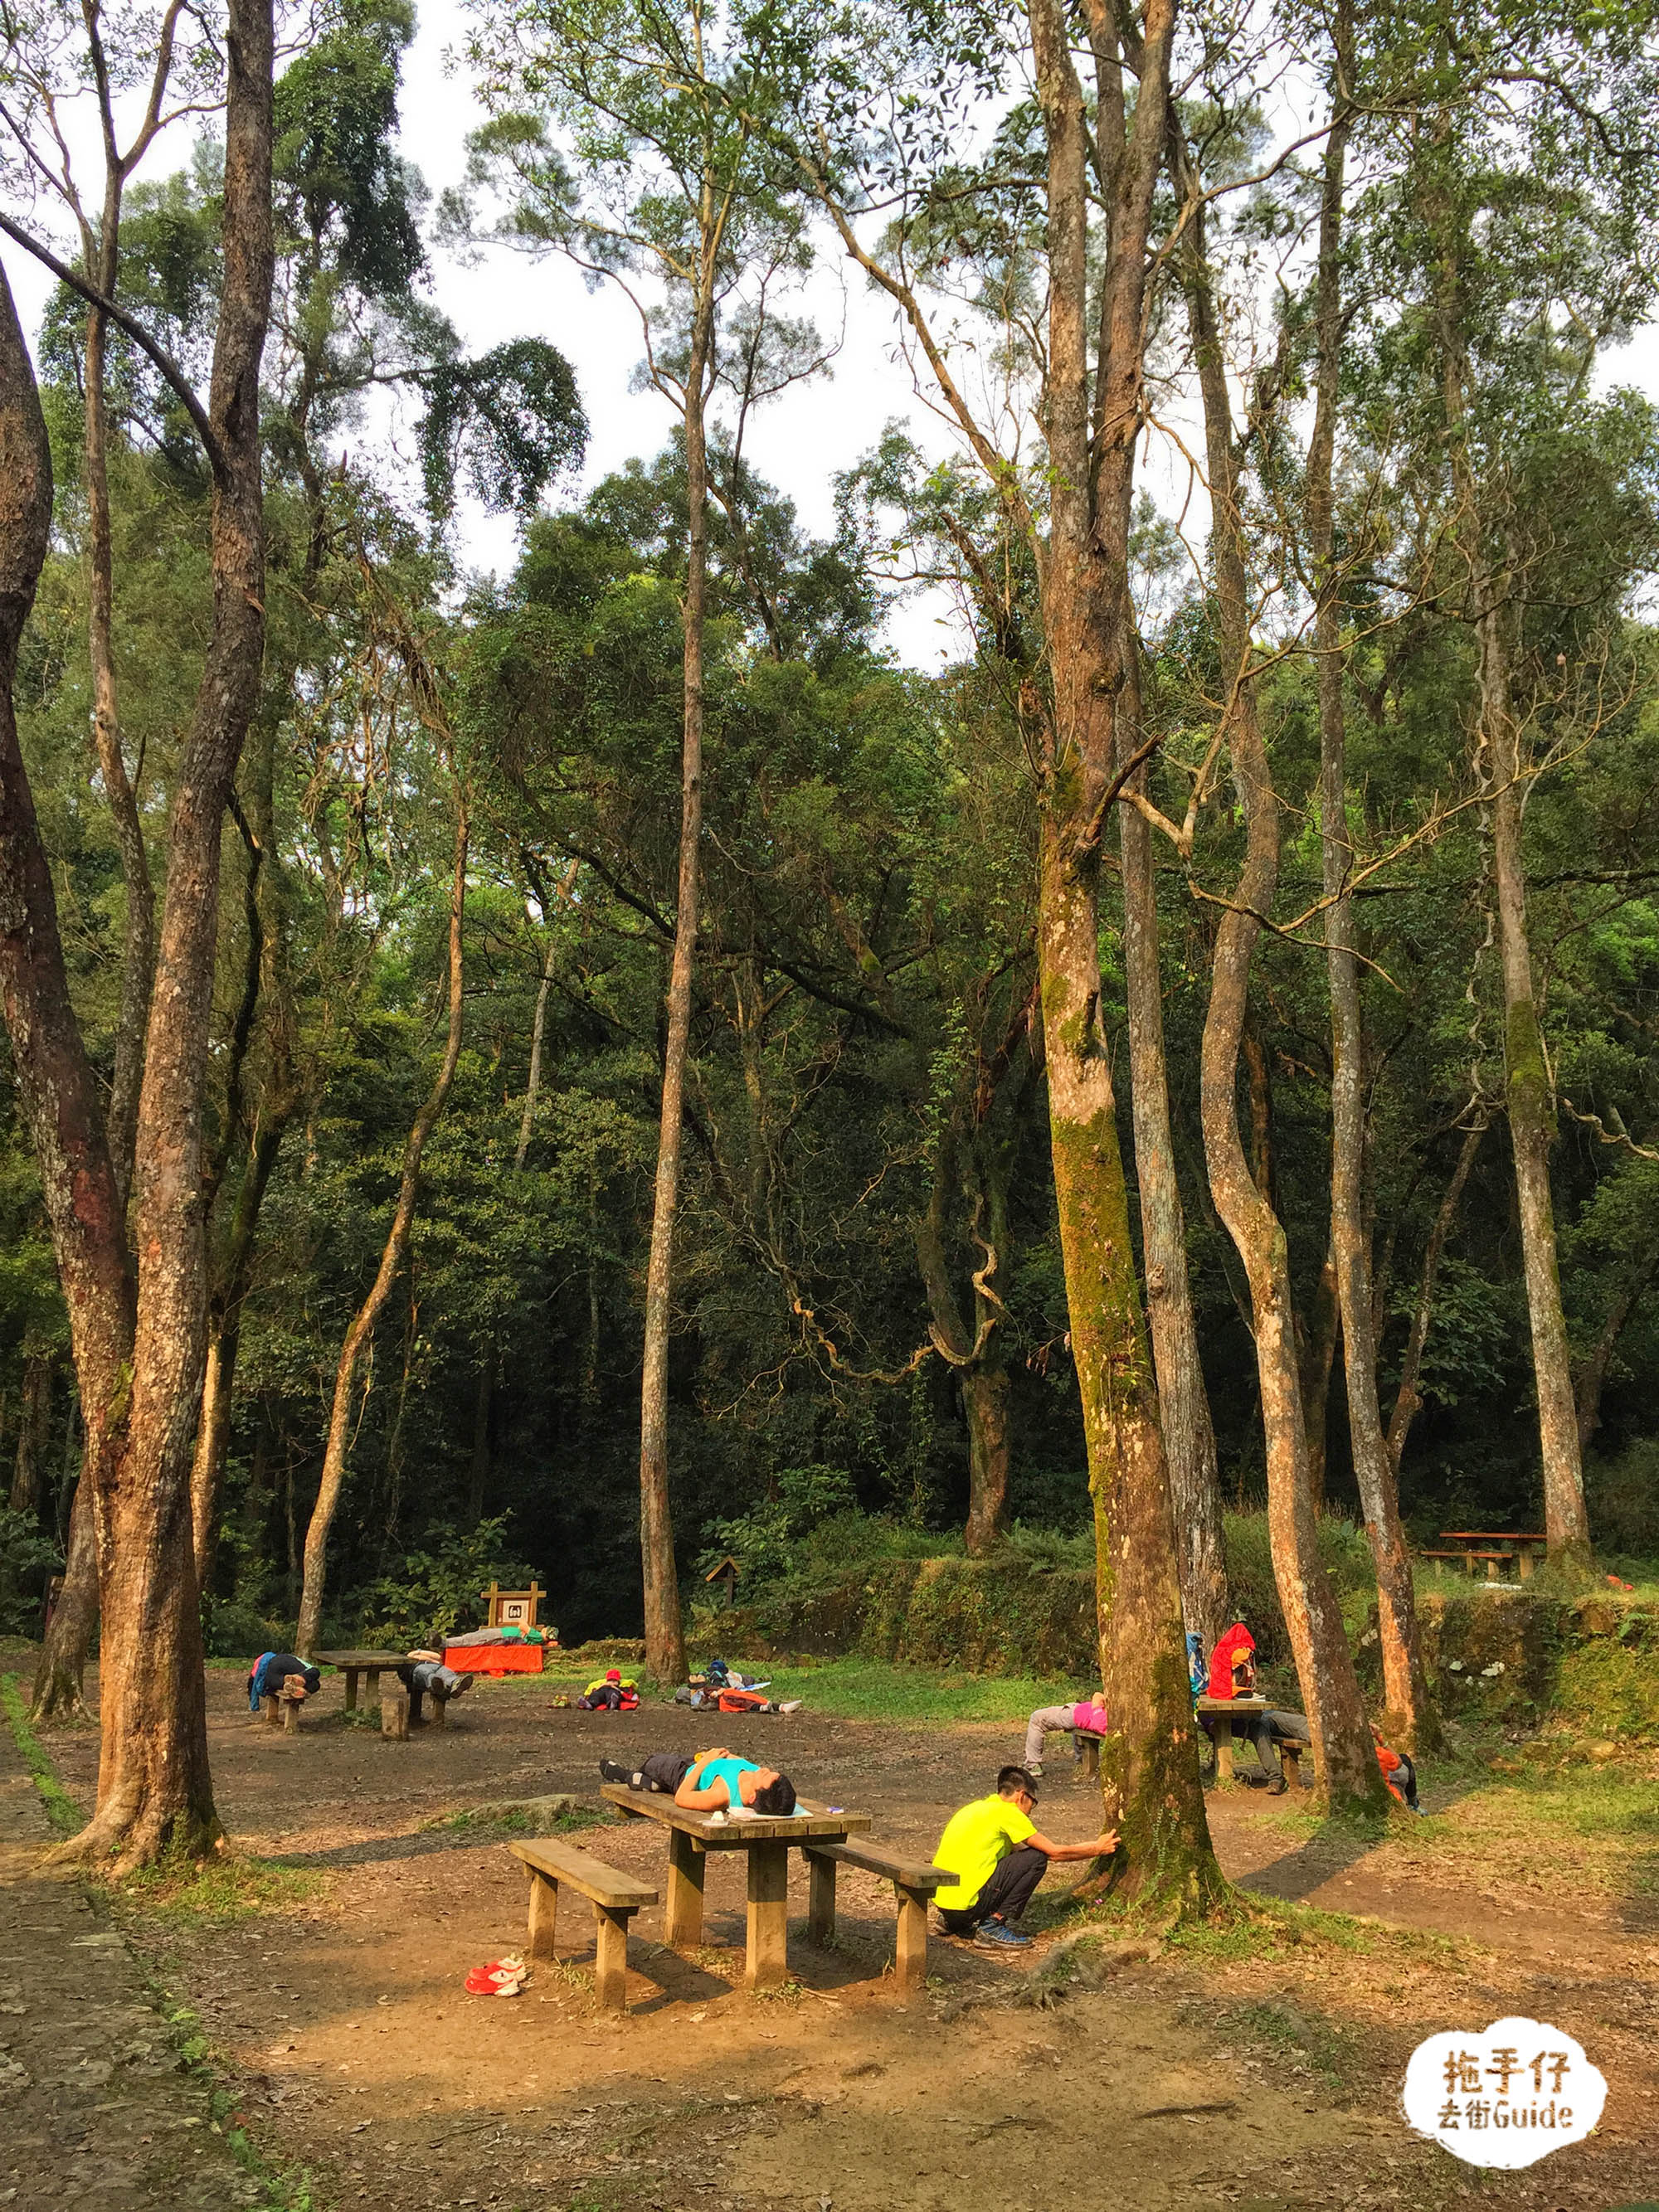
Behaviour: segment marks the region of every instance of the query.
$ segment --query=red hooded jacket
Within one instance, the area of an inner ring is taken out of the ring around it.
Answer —
[[[1255,1653],[1255,1638],[1242,1623],[1236,1623],[1224,1632],[1213,1648],[1211,1658],[1207,1694],[1213,1698],[1231,1699],[1234,1694],[1233,1665],[1235,1656],[1240,1652]]]

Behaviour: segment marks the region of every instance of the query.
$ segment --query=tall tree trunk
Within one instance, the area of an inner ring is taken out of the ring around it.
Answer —
[[[708,489],[704,407],[713,353],[716,234],[712,179],[704,177],[701,240],[690,361],[684,387],[688,509],[687,570],[684,605],[682,799],[674,937],[666,1004],[666,1030],[658,1152],[644,1311],[640,1465],[641,1536],[647,1666],[660,1681],[678,1681],[687,1671],[669,1489],[668,1387],[674,1236],[679,1192],[684,1084],[689,1044],[698,911],[704,707],[704,635],[707,616],[707,536]]]
[[[1601,1401],[1611,1355],[1631,1314],[1659,1270],[1659,1242],[1656,1242],[1629,1271],[1616,1291],[1594,1344],[1577,1365],[1576,1374],[1576,1407],[1580,1452],[1586,1451],[1601,1423]]]
[[[1123,909],[1123,945],[1134,1155],[1139,1198],[1146,1289],[1163,1437],[1176,1532],[1183,1613],[1187,1626],[1212,1646],[1231,1619],[1215,1437],[1198,1345],[1187,1258],[1183,1208],[1176,1175],[1170,1107],[1152,828],[1132,804],[1118,809]],[[1129,659],[1115,742],[1120,773],[1132,758],[1141,722],[1139,652]],[[1145,766],[1133,772],[1132,791],[1144,789]]]
[[[357,1370],[406,1252],[414,1217],[423,1148],[443,1109],[461,1052],[464,1009],[464,923],[469,835],[468,807],[456,770],[456,823],[448,930],[448,1025],[445,1057],[406,1139],[397,1202],[374,1281],[346,1333],[337,1364],[322,1473],[304,1544],[303,1579],[296,1633],[297,1653],[308,1657],[319,1643],[325,1587],[327,1546],[346,1471]]]
[[[1299,1341],[1299,1369],[1307,1432],[1310,1495],[1316,1515],[1325,1509],[1328,1437],[1328,1389],[1341,1322],[1334,1243],[1329,1245],[1316,1282],[1310,1314]]]
[[[1468,400],[1470,374],[1458,281],[1463,246],[1444,210],[1437,210],[1442,264],[1440,307],[1443,388],[1461,548],[1469,577],[1469,605],[1480,650],[1477,756],[1492,791],[1491,826],[1505,1024],[1505,1096],[1513,1157],[1537,1397],[1547,1547],[1550,1559],[1582,1570],[1590,1558],[1569,1347],[1561,1298],[1548,1160],[1556,1133],[1552,1083],[1534,993],[1527,919],[1520,728],[1514,706],[1510,586],[1496,572],[1488,546],[1490,523],[1469,447]]]
[[[50,1352],[33,1352],[26,1356],[20,1410],[20,1426],[9,1503],[12,1512],[31,1515],[36,1513],[42,1493],[41,1470],[49,1438],[54,1357]]]
[[[1439,1265],[1462,1194],[1488,1122],[1481,1113],[1466,1133],[1456,1164],[1432,1224],[1423,1260],[1418,1291],[1387,1439],[1389,1457],[1397,1478],[1411,1425],[1422,1402],[1419,1389],[1423,1354],[1430,1323]]]
[[[89,308],[86,332],[83,473],[88,506],[88,641],[94,744],[104,793],[114,822],[125,903],[121,992],[108,1118],[111,1158],[124,1203],[130,1188],[155,950],[154,895],[137,799],[127,773],[120,732],[113,641],[113,568],[108,467],[106,366],[107,322],[102,309]],[[111,170],[98,254],[87,273],[107,298],[114,294],[118,267],[119,173]]]
[[[968,1437],[969,1492],[963,1543],[969,1557],[986,1557],[994,1549],[1004,1526],[1009,1474],[1008,1384],[994,1345],[1002,1313],[1001,1302],[989,1286],[1004,1258],[996,1243],[984,1242],[986,1265],[975,1275],[975,1318],[970,1328],[952,1281],[945,1235],[946,1215],[961,1191],[957,1135],[946,1127],[936,1149],[927,1207],[915,1227],[915,1249],[930,1311],[929,1335],[935,1349],[955,1372],[960,1386]]]
[[[495,1376],[495,1354],[492,1346],[481,1362],[475,1397],[474,1421],[466,1504],[466,1522],[469,1528],[476,1528],[483,1514],[491,1464],[491,1425]]]
[[[1244,1263],[1249,1286],[1264,1426],[1270,1538],[1276,1581],[1306,1707],[1318,1777],[1333,1809],[1382,1810],[1389,1802],[1373,1748],[1340,1607],[1320,1556],[1309,1471],[1307,1430],[1300,1387],[1287,1243],[1282,1224],[1251,1170],[1238,1127],[1237,1082],[1254,951],[1276,892],[1279,860],[1279,804],[1259,724],[1254,682],[1243,527],[1238,504],[1231,408],[1206,255],[1203,202],[1191,195],[1191,174],[1183,173],[1191,217],[1184,279],[1204,409],[1212,516],[1212,557],[1224,687],[1223,713],[1246,825],[1246,855],[1232,903],[1222,914],[1215,940],[1212,988],[1200,1048],[1200,1097],[1205,1146],[1216,1207]]]
[[[122,1200],[111,1163],[101,1103],[71,1006],[52,879],[18,740],[13,696],[18,647],[46,550],[53,504],[50,453],[34,379],[3,269],[0,267],[0,985],[21,1101],[37,1159],[85,1417],[87,1465],[71,1519],[64,1596],[43,1650],[33,1711],[42,1720],[80,1711],[80,1662],[95,1593],[93,1465],[101,1454],[118,1465],[125,1450],[122,1415],[133,1340],[133,1294]]]
[[[1340,255],[1353,38],[1350,0],[1339,0],[1335,27],[1335,120],[1327,142],[1320,230],[1316,312],[1318,352],[1316,406],[1308,465],[1308,523],[1317,594],[1316,628],[1322,757],[1321,805],[1333,1064],[1331,1222],[1353,1467],[1377,1581],[1379,1638],[1389,1731],[1393,1740],[1418,1749],[1431,1722],[1416,1620],[1412,1565],[1400,1518],[1395,1469],[1384,1437],[1378,1401],[1370,1238],[1364,1214],[1364,1032],[1350,878],[1354,856],[1347,823],[1343,648],[1340,631],[1340,574],[1335,564],[1333,474],[1342,321]]]
[[[222,818],[260,685],[265,626],[259,377],[272,283],[271,131],[273,38],[270,0],[229,0],[222,228],[223,276],[208,412],[216,447],[211,527],[213,616],[204,671],[177,780],[169,823],[166,890],[140,1098],[133,1188],[139,1282],[125,1466],[118,1482],[106,1457],[94,1455],[102,1623],[100,1792],[93,1821],[62,1852],[76,1856],[112,1854],[125,1866],[149,1861],[173,1844],[198,1851],[218,1838],[207,1752],[203,1652],[191,1534],[190,1468],[205,1346],[206,1269],[202,1203],[202,1112],[216,948]]]
[[[556,939],[549,932],[533,1016],[532,1042],[527,1083],[514,1158],[514,1171],[523,1171],[533,1132],[539,1098],[546,1007],[555,967]]]
[[[1134,643],[1127,567],[1134,453],[1143,411],[1146,267],[1150,219],[1168,106],[1173,0],[1147,0],[1133,123],[1127,118],[1116,36],[1097,26],[1096,131],[1110,228],[1093,346],[1089,323],[1090,128],[1072,54],[1072,21],[1059,0],[1030,0],[1032,55],[1046,145],[1049,309],[1045,405],[1050,487],[1043,604],[1049,695],[1039,874],[1039,969],[1056,1203],[1093,1503],[1103,1678],[1115,1723],[1100,1761],[1106,1814],[1121,1831],[1117,1879],[1124,1894],[1164,1917],[1205,1911],[1221,1891],[1200,1786],[1186,1658],[1177,1550],[1152,1359],[1134,1262],[1108,1043],[1102,1018],[1098,945],[1101,841],[1117,757],[1116,717]]]

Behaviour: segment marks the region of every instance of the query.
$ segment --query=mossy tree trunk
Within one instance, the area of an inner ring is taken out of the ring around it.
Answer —
[[[1051,484],[1043,607],[1048,691],[1039,885],[1039,971],[1056,1202],[1095,1517],[1102,1673],[1114,1723],[1100,1762],[1106,1815],[1121,1831],[1120,1890],[1145,1910],[1170,1916],[1206,1910],[1221,1893],[1199,1780],[1173,1515],[1154,1377],[1136,1270],[1102,999],[1099,954],[1101,842],[1119,756],[1118,714],[1135,641],[1127,559],[1134,451],[1142,418],[1146,246],[1168,105],[1173,0],[1149,0],[1135,62],[1139,82],[1130,119],[1118,36],[1103,16],[1093,23],[1096,132],[1091,144],[1067,11],[1054,0],[1034,0],[1030,10],[1033,59],[1046,146],[1049,314],[1045,410]],[[1097,188],[1106,192],[1109,245],[1093,329],[1088,276],[1090,205]]]

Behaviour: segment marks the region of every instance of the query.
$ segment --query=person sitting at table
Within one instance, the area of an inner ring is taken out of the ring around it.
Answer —
[[[1226,1727],[1236,1741],[1242,1738],[1255,1746],[1261,1774],[1243,1778],[1252,1787],[1267,1787],[1275,1795],[1289,1788],[1277,1747],[1281,1741],[1311,1741],[1309,1723],[1300,1713],[1257,1707],[1226,1720],[1217,1715],[1199,1715],[1200,1725],[1214,1742],[1218,1728]],[[1236,1621],[1218,1641],[1211,1655],[1207,1695],[1216,1700],[1249,1698],[1255,1695],[1255,1642],[1246,1625]]]
[[[1042,1776],[1042,1753],[1047,1733],[1071,1732],[1073,1738],[1073,1762],[1081,1759],[1081,1737],[1086,1735],[1099,1740],[1110,1731],[1104,1689],[1097,1689],[1088,1701],[1036,1709],[1029,1716],[1025,1738],[1024,1763],[1025,1771],[1038,1779]]]
[[[990,1948],[1023,1948],[1030,1941],[1016,1926],[1052,1862],[1086,1860],[1112,1854],[1117,1847],[1117,1832],[1107,1832],[1084,1844],[1056,1844],[1037,1831],[1030,1816],[1038,1796],[1037,1783],[1024,1766],[1009,1765],[999,1771],[995,1791],[958,1809],[947,1823],[933,1856],[933,1863],[956,1878],[936,1893],[934,1901],[946,1932]]]
[[[710,1813],[745,1812],[784,1818],[795,1811],[796,1794],[793,1782],[784,1775],[734,1755],[722,1746],[686,1758],[678,1753],[651,1753],[633,1771],[611,1759],[599,1760],[599,1770],[604,1781],[672,1796],[683,1809]]]

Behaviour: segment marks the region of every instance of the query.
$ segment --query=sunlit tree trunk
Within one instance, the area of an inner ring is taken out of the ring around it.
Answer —
[[[303,1552],[303,1579],[295,1638],[298,1655],[310,1657],[319,1643],[325,1587],[328,1541],[347,1469],[358,1370],[409,1248],[425,1145],[443,1109],[459,1059],[463,1036],[465,967],[464,932],[470,815],[456,767],[456,822],[449,908],[447,987],[448,1024],[445,1054],[406,1139],[396,1203],[374,1280],[347,1331],[338,1358],[319,1492],[307,1527]]]
[[[1389,1802],[1374,1752],[1340,1607],[1319,1553],[1285,1229],[1250,1167],[1238,1126],[1237,1085],[1254,951],[1276,892],[1279,860],[1279,804],[1261,734],[1249,664],[1252,649],[1243,527],[1238,501],[1230,402],[1206,254],[1203,203],[1192,198],[1183,275],[1204,410],[1212,520],[1212,549],[1224,695],[1221,708],[1246,826],[1246,854],[1239,881],[1218,926],[1200,1059],[1200,1101],[1206,1151],[1216,1209],[1239,1252],[1249,1279],[1264,1429],[1269,1528],[1275,1578],[1304,1700],[1318,1778],[1333,1809],[1383,1809]]]
[[[1411,1425],[1422,1403],[1419,1388],[1423,1354],[1430,1325],[1439,1265],[1463,1189],[1487,1125],[1482,1113],[1466,1132],[1459,1158],[1432,1225],[1422,1262],[1419,1286],[1387,1438],[1389,1453],[1397,1478]]]
[[[1323,882],[1332,1039],[1331,1244],[1340,1311],[1352,1462],[1377,1581],[1379,1640],[1389,1740],[1416,1749],[1431,1722],[1416,1619],[1412,1564],[1400,1517],[1395,1468],[1384,1437],[1378,1399],[1370,1238],[1364,1209],[1364,1036],[1352,900],[1348,887],[1354,855],[1348,829],[1340,577],[1334,561],[1334,462],[1342,325],[1340,255],[1352,56],[1352,23],[1348,0],[1340,0],[1336,20],[1337,115],[1326,147],[1319,242],[1316,404],[1308,462],[1307,507],[1316,585]]]

